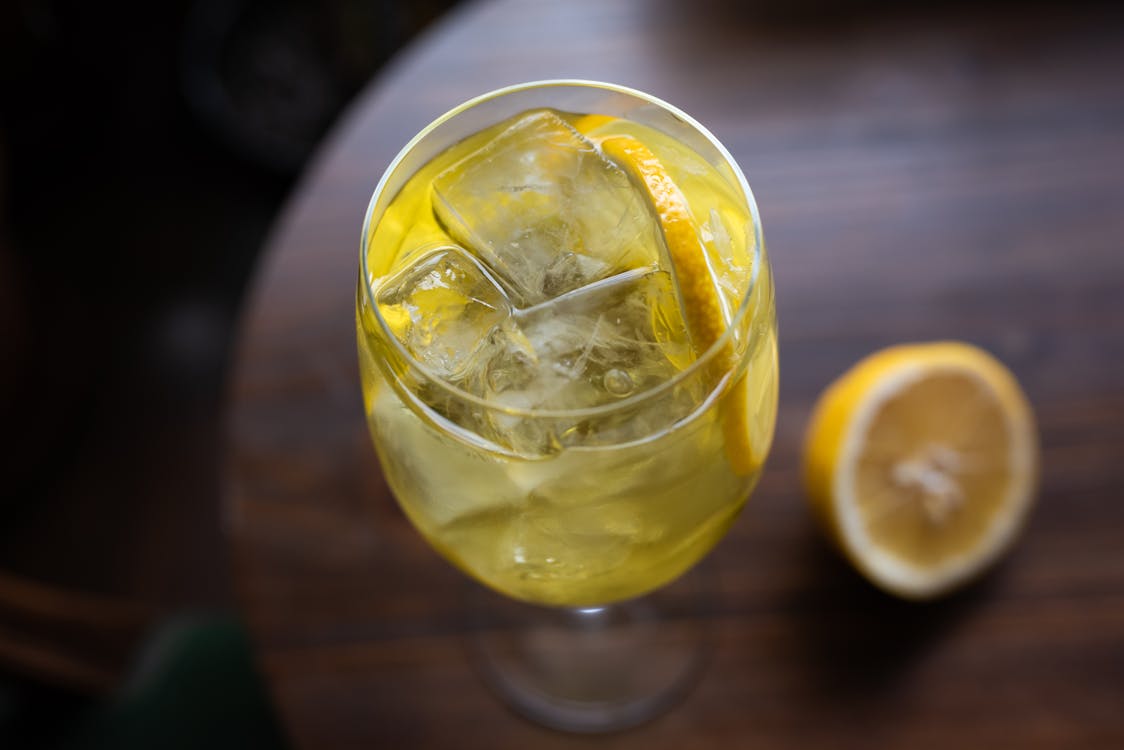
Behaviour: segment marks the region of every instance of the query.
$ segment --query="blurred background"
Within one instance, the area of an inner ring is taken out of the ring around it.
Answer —
[[[245,293],[276,215],[324,136],[354,97],[403,46],[467,0],[180,0],[86,3],[73,0],[0,0],[0,423],[8,427],[0,502],[0,748],[285,748],[235,606],[221,500],[224,389]],[[1089,257],[1108,258],[1115,239],[1097,234],[1118,212],[1110,159],[1075,146],[1084,135],[1114,145],[1111,125],[1123,110],[1117,95],[1086,111],[1056,104],[1091,101],[1112,72],[1093,65],[1117,39],[1120,11],[1096,13],[1051,41],[1052,22],[1069,4],[987,2],[988,32],[957,49],[939,35],[969,25],[976,6],[964,0],[932,0],[907,6],[876,0],[703,0],[662,4],[671,29],[688,13],[710,20],[715,38],[748,6],[769,20],[770,48],[793,78],[772,80],[761,101],[797,101],[780,93],[793,80],[805,86],[807,107],[763,135],[758,175],[780,187],[773,205],[788,206],[789,242],[813,247],[826,228],[844,226],[853,245],[900,236],[837,214],[809,224],[822,199],[814,168],[825,153],[850,166],[870,141],[901,139],[892,165],[864,165],[867,196],[907,185],[896,219],[907,227],[924,199],[952,186],[1010,130],[1025,139],[980,168],[985,199],[958,236],[964,245],[1022,240],[1017,224],[1029,207],[1049,213]],[[1024,569],[1024,601],[1060,604],[1047,595],[1073,586],[1049,567],[1070,555],[1068,573],[1096,594],[1119,566],[1097,579],[1088,561],[1098,553],[1079,533],[1095,526],[1116,479],[1119,415],[1101,414],[1103,404],[1119,404],[1117,328],[1088,326],[1115,311],[1117,282],[1078,268],[1070,277],[1014,276],[1007,297],[972,285],[922,301],[938,323],[980,317],[998,347],[1034,373],[1033,387],[1055,398],[1052,424],[1053,493],[1070,500],[1085,491],[1085,506],[1056,505],[1048,519],[1061,529]],[[958,10],[910,60],[915,72],[934,61],[945,68],[895,75],[889,58],[871,60],[845,92],[825,92],[814,44],[841,29],[864,29],[833,49],[847,51],[892,32],[869,21],[890,6],[922,30],[934,5]],[[795,609],[851,599],[882,627],[871,629],[843,667],[878,653],[892,628],[932,632],[932,618],[878,599],[825,554],[823,568],[836,571],[804,592],[773,591]],[[1119,684],[1119,669],[1077,639],[1059,664],[1083,667],[1082,657]],[[848,347],[810,338],[794,344],[818,364],[851,357]],[[929,192],[917,188],[931,178],[910,166],[931,167],[949,143],[960,157]],[[1103,351],[1105,365],[1075,380],[1065,355]],[[1037,282],[1048,309],[1027,323],[1016,320],[1026,308],[1005,306],[1037,295]],[[1075,407],[1057,401],[1070,380],[1100,388]],[[783,507],[789,495],[774,492],[776,516],[804,535],[805,518]],[[1079,70],[1105,74],[1069,97],[1055,97]],[[664,64],[670,70],[713,41],[683,43]],[[1048,56],[1081,51],[1091,38],[1089,58],[1067,68]],[[1089,618],[1075,614],[1057,632],[1083,632]],[[835,315],[829,298],[808,315],[823,322]],[[1012,121],[1022,111],[1044,118],[1020,131]],[[1110,642],[1113,619],[1104,616],[1093,635]],[[805,160],[803,176],[789,177],[793,150]],[[817,127],[789,134],[782,126],[801,118]],[[927,110],[929,102],[960,104],[962,109]],[[931,115],[940,121],[928,131],[917,125]],[[829,148],[809,148],[826,131]],[[800,35],[811,18],[819,35]],[[1102,16],[1116,25],[1098,36]],[[1049,338],[1034,328],[1050,320]],[[803,421],[786,420],[794,436]],[[902,655],[900,644],[881,663]],[[1071,152],[1087,160],[1069,166]],[[900,97],[914,103],[898,113]]]
[[[233,610],[219,499],[224,377],[243,293],[272,220],[323,134],[357,92],[399,48],[454,5],[456,0],[192,0],[92,3],[65,0],[16,0],[0,3],[0,393],[7,438],[0,534],[0,747],[170,746],[271,747],[279,743]],[[191,721],[177,714],[191,705]]]

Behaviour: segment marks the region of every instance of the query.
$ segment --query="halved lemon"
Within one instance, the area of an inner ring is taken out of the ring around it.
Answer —
[[[1013,542],[1032,505],[1038,474],[1037,438],[1031,408],[1015,377],[995,358],[978,348],[958,341],[893,346],[867,357],[833,383],[822,395],[814,408],[805,441],[804,476],[809,498],[829,535],[864,576],[888,592],[910,599],[932,598],[960,586],[994,563]]]
[[[707,262],[706,250],[686,198],[659,159],[643,142],[629,135],[610,135],[596,139],[603,153],[627,171],[644,187],[661,227],[682,304],[683,313],[693,348],[700,356],[715,344],[729,326],[716,281]],[[722,415],[726,455],[734,472],[746,477],[761,466],[763,459],[762,445],[768,440],[751,441],[747,388],[749,379],[745,378],[726,398]],[[714,365],[720,375],[733,371],[737,365],[733,344],[727,343],[715,358]],[[604,116],[590,114],[578,122],[577,128],[587,134],[613,120]]]

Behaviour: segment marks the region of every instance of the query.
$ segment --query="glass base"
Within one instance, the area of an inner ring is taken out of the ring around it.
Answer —
[[[515,711],[544,726],[571,732],[610,732],[634,726],[659,716],[690,691],[710,658],[711,642],[707,618],[710,570],[697,568],[669,586],[640,598],[598,607],[566,609],[541,607],[508,599],[476,585],[470,595],[474,624],[468,642],[474,662],[486,683]]]

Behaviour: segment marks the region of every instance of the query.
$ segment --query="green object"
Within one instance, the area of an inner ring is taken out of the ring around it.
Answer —
[[[283,750],[288,747],[252,656],[250,641],[243,625],[230,615],[179,617],[162,627],[142,650],[140,661],[128,684],[107,704],[90,712],[60,746],[66,750],[122,750],[160,748],[164,750],[195,749]]]

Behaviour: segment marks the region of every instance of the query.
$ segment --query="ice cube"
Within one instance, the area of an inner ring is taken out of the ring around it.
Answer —
[[[680,315],[669,273],[642,269],[620,274],[516,313],[514,317],[536,354],[541,406],[554,409],[584,408],[611,402],[653,387],[676,375],[692,358],[685,326]]]
[[[514,314],[495,329],[473,356],[463,386],[500,407],[487,412],[478,429],[484,438],[525,455],[549,455],[574,442],[583,440],[581,419],[527,417],[525,412],[568,411],[611,403],[664,382],[683,369],[693,357],[668,272],[639,269],[611,277]]]
[[[502,291],[475,259],[457,247],[446,246],[429,253],[382,283],[376,293],[379,310],[391,331],[413,356],[435,375],[450,381],[461,379],[480,348],[511,315],[511,306]]]
[[[439,415],[438,424],[444,429],[434,429],[430,421],[418,419],[414,406],[409,405],[390,387],[382,386],[369,414],[378,433],[387,439],[380,442],[387,478],[400,497],[412,497],[416,512],[411,515],[427,534],[435,533],[437,527],[464,517],[497,512],[527,494],[513,484],[501,469],[489,470],[490,463],[481,460],[480,454],[461,450],[450,450],[448,434],[457,428],[442,421],[444,417]],[[439,469],[434,469],[433,456],[441,456]],[[485,480],[490,491],[481,493],[480,486]],[[407,487],[398,486],[398,482],[409,482]]]
[[[522,117],[483,147],[444,171],[434,180],[434,206],[437,217],[451,235],[483,260],[510,292],[519,307],[528,307],[629,269],[657,266],[661,236],[659,228],[645,199],[622,170],[600,154],[596,147],[557,115],[544,109]]]
[[[529,506],[509,525],[498,549],[509,557],[498,562],[505,568],[514,569],[523,580],[534,581],[571,580],[605,575],[624,564],[632,552],[636,537],[643,531],[642,517],[637,506],[623,503],[609,503],[597,505],[575,504],[565,507],[555,506],[531,495]]]

